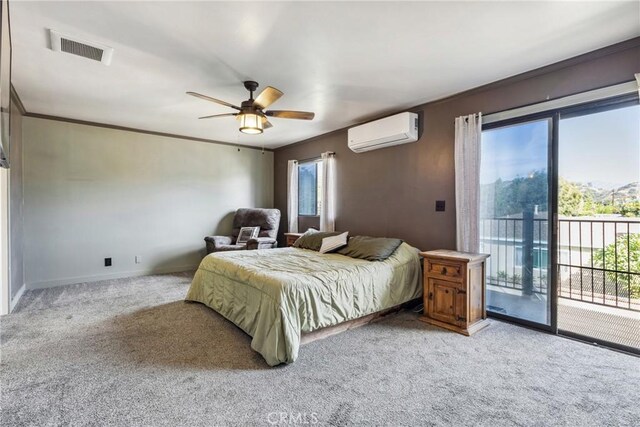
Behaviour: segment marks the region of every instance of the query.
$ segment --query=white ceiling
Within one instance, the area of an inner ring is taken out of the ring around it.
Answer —
[[[28,112],[64,117],[255,146],[276,147],[338,129],[381,114],[434,100],[640,35],[640,2],[341,2],[337,3],[211,2],[23,2],[11,1],[13,55],[13,82]],[[233,118],[198,120],[199,116],[234,111],[185,95],[189,89],[237,104],[249,97],[241,82],[249,79],[278,88],[286,94],[271,108],[314,111],[317,117],[311,122],[272,118],[274,127],[257,136],[240,134]],[[49,50],[47,28],[115,48],[111,65]]]

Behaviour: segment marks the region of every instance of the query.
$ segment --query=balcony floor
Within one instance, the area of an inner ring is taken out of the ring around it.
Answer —
[[[640,350],[640,312],[567,299],[559,297],[558,304],[558,330],[564,331]],[[525,297],[518,291],[488,285],[487,310],[543,324],[547,324],[547,302],[544,295],[538,294]]]
[[[604,306],[561,298],[558,305],[558,327],[559,331],[565,331],[632,348],[640,349],[640,312]]]

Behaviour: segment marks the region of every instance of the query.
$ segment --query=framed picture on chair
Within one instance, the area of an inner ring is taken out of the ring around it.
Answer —
[[[246,244],[250,239],[258,237],[259,231],[260,231],[260,227],[242,227],[239,232],[236,244],[240,245],[241,244]]]

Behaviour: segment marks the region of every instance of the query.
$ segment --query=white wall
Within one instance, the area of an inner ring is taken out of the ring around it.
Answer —
[[[177,271],[196,268],[204,253],[204,236],[214,233],[228,233],[231,229],[232,212],[239,207],[273,207],[273,153],[252,149],[179,139],[30,117],[23,118],[24,243],[25,281],[28,289],[155,272]],[[104,257],[113,258],[113,267],[104,267]],[[142,264],[135,264],[135,255],[142,256]]]
[[[9,184],[9,231],[10,251],[9,255],[10,285],[10,292],[12,309],[16,303],[24,289],[23,234],[23,186],[22,179],[23,171],[22,167],[23,163],[22,154],[22,134],[23,116],[16,104],[16,100],[12,95],[11,104],[11,129]]]
[[[8,199],[9,177],[9,170],[5,168],[0,168],[0,259],[0,288],[1,293],[0,298],[0,315],[8,314],[11,310],[11,296],[10,285],[9,262],[10,258],[9,251],[9,214]]]

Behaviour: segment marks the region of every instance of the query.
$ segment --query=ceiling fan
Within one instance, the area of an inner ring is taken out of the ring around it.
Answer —
[[[232,116],[236,117],[240,122],[240,131],[249,134],[260,134],[265,129],[272,127],[272,124],[268,121],[267,117],[291,119],[312,120],[315,114],[310,112],[283,110],[277,110],[263,111],[269,106],[280,98],[284,93],[270,86],[266,87],[254,100],[253,94],[259,85],[254,81],[245,81],[244,86],[250,93],[250,98],[242,102],[240,107],[224,101],[194,92],[185,92],[189,95],[193,96],[238,110],[240,112],[234,113],[219,114],[200,117],[199,119],[203,119]]]

